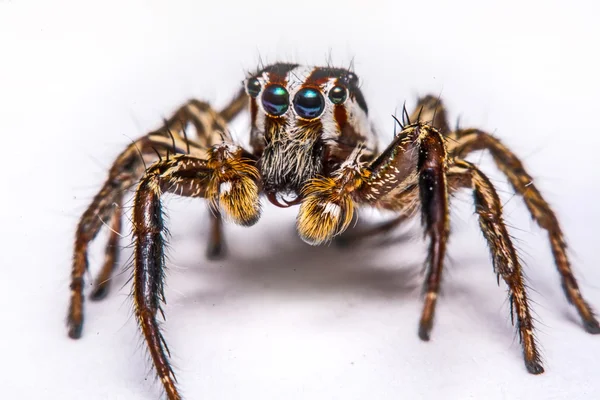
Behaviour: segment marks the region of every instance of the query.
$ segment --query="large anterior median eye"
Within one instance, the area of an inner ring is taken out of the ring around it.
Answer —
[[[286,89],[279,85],[269,85],[264,91],[262,98],[262,103],[265,110],[268,114],[275,116],[281,116],[288,110],[289,106],[289,95]]]
[[[294,109],[300,118],[312,119],[316,118],[324,111],[324,98],[318,90],[311,88],[304,88],[297,92],[293,101],[294,105]]]

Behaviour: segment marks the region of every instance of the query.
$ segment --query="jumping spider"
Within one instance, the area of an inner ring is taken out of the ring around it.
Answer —
[[[444,108],[437,98],[429,96],[420,99],[416,111],[410,116],[405,111],[400,131],[382,152],[378,152],[376,136],[367,117],[368,109],[355,74],[348,69],[277,63],[264,68],[244,81],[244,87],[220,113],[204,102],[191,100],[176,111],[163,127],[142,137],[127,147],[114,162],[106,182],[80,220],[75,240],[68,325],[70,338],[78,338],[82,335],[84,274],[88,267],[88,246],[105,222],[111,229],[104,263],[90,298],[97,300],[106,296],[117,261],[124,191],[137,185],[133,203],[134,264],[132,294],[136,316],[157,373],[170,400],[181,399],[167,355],[168,351],[157,322],[164,296],[165,245],[161,198],[166,193],[207,199],[213,210],[207,256],[216,257],[222,253],[222,217],[244,226],[254,225],[261,215],[260,196],[264,195],[273,204],[284,207],[299,205],[296,227],[301,239],[314,246],[329,241],[348,227],[357,206],[368,206],[396,212],[398,217],[387,223],[354,236],[365,236],[385,231],[420,212],[426,235],[430,238],[424,292],[424,305],[418,331],[421,340],[429,340],[449,233],[449,195],[462,188],[471,188],[481,229],[490,249],[494,270],[509,286],[511,311],[515,315],[526,368],[532,375],[544,372],[534,337],[532,320],[520,262],[502,216],[502,206],[494,187],[484,173],[464,158],[474,150],[488,150],[517,193],[521,195],[534,220],[547,232],[567,300],[575,306],[588,333],[599,334],[600,327],[590,307],[582,297],[566,254],[567,246],[557,219],[517,157],[496,138],[478,129],[449,129]],[[235,143],[228,132],[227,124],[245,109],[250,109],[250,151]],[[197,135],[189,138],[185,130],[193,127]]]

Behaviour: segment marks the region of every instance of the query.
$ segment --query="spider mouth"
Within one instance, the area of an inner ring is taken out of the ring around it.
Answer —
[[[283,208],[288,208],[292,206],[300,204],[302,200],[302,196],[300,196],[295,193],[286,193],[292,196],[292,200],[285,199],[281,193],[273,192],[268,192],[267,195],[267,199],[273,204],[278,207]]]

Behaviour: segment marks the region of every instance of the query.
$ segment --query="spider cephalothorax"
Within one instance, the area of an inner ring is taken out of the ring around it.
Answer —
[[[111,230],[104,263],[91,296],[95,301],[106,296],[117,261],[124,191],[136,185],[133,207],[134,260],[132,294],[136,316],[158,375],[170,400],[181,399],[167,355],[168,351],[157,321],[163,299],[165,230],[161,198],[165,194],[205,198],[213,209],[207,257],[217,257],[223,254],[222,216],[237,224],[250,226],[260,218],[260,195],[279,206],[299,205],[296,230],[303,239],[312,245],[327,242],[347,228],[358,208],[365,206],[396,212],[397,218],[372,229],[349,233],[345,241],[385,232],[418,213],[430,242],[424,290],[424,305],[419,326],[419,338],[429,341],[449,234],[449,198],[454,191],[466,188],[471,190],[482,233],[488,242],[496,274],[506,282],[527,370],[535,375],[544,372],[534,337],[533,325],[520,262],[502,216],[502,205],[493,185],[477,167],[463,159],[474,150],[488,150],[517,193],[521,195],[535,221],[546,230],[567,299],[575,306],[587,332],[600,334],[600,325],[580,292],[568,259],[566,243],[557,219],[517,157],[496,138],[478,129],[450,129],[440,100],[430,96],[420,99],[416,111],[410,116],[404,111],[404,124],[383,152],[377,152],[376,137],[367,118],[367,106],[354,72],[341,68],[305,67],[293,64],[273,64],[248,77],[244,82],[244,87],[227,107],[218,112],[204,102],[192,100],[178,109],[162,128],[139,139],[124,150],[113,164],[108,179],[80,220],[76,234],[71,285],[71,299],[68,317],[69,334],[73,339],[81,337],[83,322],[83,279],[87,266],[87,248],[106,220]],[[233,142],[226,125],[245,108],[249,109],[251,122],[249,150]],[[281,194],[294,196],[292,201],[280,200]],[[189,126],[195,129],[195,137],[188,137]]]

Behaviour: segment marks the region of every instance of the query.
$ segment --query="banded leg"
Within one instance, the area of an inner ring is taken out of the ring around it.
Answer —
[[[449,212],[448,189],[446,174],[447,166],[447,158],[445,142],[440,131],[432,126],[419,122],[405,128],[392,143],[370,167],[372,174],[362,189],[362,195],[368,201],[379,207],[400,211],[408,207],[407,215],[411,215],[410,205],[411,193],[418,189],[420,196],[422,222],[430,239],[427,262],[426,278],[424,285],[424,304],[418,331],[419,337],[423,340],[429,340],[434,318],[436,304],[439,291],[449,231]],[[445,125],[443,108],[438,115],[433,108],[442,106],[428,97],[420,101],[423,114],[428,114],[427,118],[437,121],[438,125]]]
[[[122,224],[122,214],[121,210],[122,206],[122,194],[121,198],[116,202],[115,207],[109,226],[110,232],[108,242],[105,249],[105,254],[104,263],[95,281],[94,288],[90,296],[92,300],[97,301],[105,298],[109,290],[112,276],[118,265],[119,249],[119,240],[121,236]]]
[[[449,230],[448,188],[446,178],[447,160],[444,140],[437,128],[421,123],[406,126],[382,154],[367,167],[359,163],[360,153],[357,149],[331,178],[318,178],[308,183],[303,189],[303,199],[297,221],[297,230],[301,237],[310,244],[321,244],[343,231],[352,219],[355,202],[396,211],[401,215],[411,216],[414,212],[416,201],[413,193],[418,190],[421,198],[423,222],[430,240],[427,274],[425,285],[425,302],[418,335],[424,340],[428,340],[433,321],[435,305],[439,289]]]
[[[524,282],[522,269],[515,249],[502,217],[502,206],[499,198],[490,180],[472,164],[462,161],[458,161],[449,171],[449,178],[473,190],[476,211],[479,216],[479,221],[482,232],[488,243],[495,271],[507,283],[510,293],[511,317],[516,315],[517,328],[522,346],[525,364],[528,371],[533,374],[539,374],[544,372],[534,337],[534,329]]]
[[[141,140],[130,145],[117,159],[109,173],[109,178],[83,214],[77,227],[70,287],[71,295],[67,319],[68,333],[71,338],[79,338],[82,332],[83,320],[83,300],[84,274],[88,267],[88,259],[87,255],[89,243],[95,238],[104,223],[109,223],[115,213],[121,213],[116,209],[121,203],[123,194],[143,172],[143,163],[140,158],[137,146],[142,145]],[[117,247],[113,246],[106,250],[107,259],[101,273],[112,272],[112,266],[108,267],[117,256]],[[118,240],[111,237],[109,241],[109,246]],[[105,286],[96,297],[102,297]],[[102,281],[107,281],[110,277],[104,277]]]
[[[429,125],[419,122],[404,128],[388,148],[369,167],[371,174],[359,191],[360,195],[369,205],[396,211],[406,215],[412,215],[416,209],[416,199],[414,193],[418,191],[421,205],[422,222],[430,239],[427,262],[426,278],[424,285],[424,304],[418,331],[419,337],[423,340],[429,340],[434,318],[436,304],[439,291],[449,231],[449,212],[448,187],[446,175],[447,167],[447,158],[445,142],[439,130]],[[431,113],[430,119],[435,119]]]
[[[238,160],[230,160],[227,152],[214,152],[208,161],[198,159],[188,156],[176,156],[170,160],[159,161],[148,170],[140,182],[134,200],[133,225],[135,242],[133,286],[132,292],[137,320],[147,343],[152,360],[169,400],[177,400],[182,399],[175,385],[176,379],[168,360],[169,350],[159,328],[156,317],[158,313],[164,316],[160,306],[164,301],[164,278],[165,272],[164,229],[160,197],[166,192],[188,197],[205,197],[236,222],[243,225],[250,225],[258,220],[260,212],[257,181],[259,173],[254,166],[240,160],[240,152],[235,156]]]
[[[478,150],[488,150],[499,168],[507,177],[513,188],[523,199],[532,217],[540,227],[547,231],[552,251],[561,279],[564,292],[569,302],[575,306],[582,320],[586,331],[593,334],[600,334],[600,325],[594,314],[593,310],[583,297],[573,273],[567,254],[567,244],[557,218],[552,210],[533,183],[533,179],[526,171],[520,160],[506,147],[500,141],[489,134],[475,129],[456,131],[457,142],[452,144],[454,157],[464,158],[468,153]]]
[[[89,244],[96,236],[103,225],[121,218],[120,205],[122,201],[123,193],[143,174],[145,167],[144,163],[158,158],[155,152],[161,157],[174,153],[192,153],[198,156],[206,155],[206,148],[227,138],[226,122],[235,117],[247,103],[245,97],[241,91],[222,112],[222,116],[205,103],[193,99],[178,110],[166,123],[164,127],[141,138],[127,147],[116,160],[110,170],[108,179],[80,219],[76,233],[73,263],[71,277],[71,295],[67,321],[69,336],[73,338],[79,338],[82,332],[83,318],[83,300],[84,274],[88,267],[87,253]],[[105,263],[96,281],[98,285],[92,294],[93,299],[103,298],[107,293],[108,287],[118,255],[118,235],[111,234],[106,252]],[[196,130],[199,143],[187,140],[184,130],[188,123],[192,123]]]
[[[444,142],[439,135],[432,134],[424,137],[419,146],[419,188],[422,207],[422,220],[426,233],[430,238],[428,257],[428,265],[424,289],[425,296],[423,309],[418,331],[419,337],[428,342],[433,324],[436,303],[439,292],[441,277],[449,231],[449,210],[448,191],[446,173],[447,168]]]

